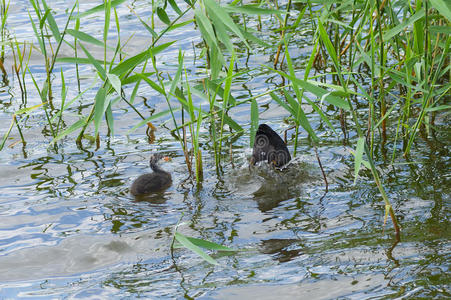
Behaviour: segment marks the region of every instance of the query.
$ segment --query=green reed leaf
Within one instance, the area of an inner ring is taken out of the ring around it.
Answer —
[[[157,13],[158,17],[161,21],[167,25],[170,25],[171,22],[165,11],[162,7],[157,7]]]
[[[105,19],[104,26],[103,39],[105,46],[107,40],[109,28],[110,27],[111,9],[111,0],[106,0],[105,3]]]
[[[154,56],[163,51],[174,43],[176,41],[172,41],[155,47],[150,47],[142,52],[121,62],[112,69],[110,73],[116,74],[120,77],[134,68],[141,63],[148,59],[153,55]]]
[[[93,8],[74,17],[75,18],[82,18],[89,15],[104,11],[105,9],[105,3],[103,4],[101,4]],[[117,6],[123,3],[128,0],[114,0],[112,1],[111,2],[111,6],[112,8]]]
[[[191,242],[186,236],[176,232],[175,235],[175,239],[186,248],[190,250],[201,257],[202,258],[209,263],[214,265],[218,265],[217,261],[203,251],[196,245]]]
[[[8,130],[6,131],[0,144],[0,152],[4,147],[5,143],[13,127],[15,122],[14,119],[13,119],[10,124],[10,126]]]
[[[44,7],[46,10],[46,15],[50,29],[56,41],[59,42],[61,39],[61,35],[58,27],[53,15],[47,5],[45,0],[42,0]]]
[[[32,18],[30,13],[28,11],[29,18],[34,32],[35,36],[38,41],[40,48],[42,54],[43,52],[43,55],[46,51],[44,44],[44,42],[37,30],[36,26]]]
[[[142,126],[150,121],[155,120],[153,119],[158,119],[166,115],[171,113],[171,111],[169,108],[168,110],[162,111],[151,116],[141,121],[130,129],[131,130],[128,130],[126,134],[129,134],[136,130],[138,128]],[[176,111],[180,109],[181,108],[174,108],[176,109],[172,109],[172,111]]]
[[[430,0],[430,2],[432,5],[439,13],[447,18],[450,23],[451,21],[451,5],[449,1],[439,0]]]
[[[156,83],[147,77],[141,74],[136,74],[142,79],[150,86],[155,90],[162,95],[164,95],[166,94],[164,90]]]
[[[319,98],[324,100],[338,107],[347,110],[351,109],[348,102],[334,94],[326,90],[307,81],[296,78],[278,70],[276,70],[268,66],[265,66],[269,69],[285,77],[291,81],[296,83],[299,86],[312,93]]]
[[[137,74],[140,74],[146,77],[149,77],[156,73],[154,72],[145,72],[143,73],[137,73],[134,75],[129,76],[121,80],[122,85],[125,85],[137,82],[141,80],[142,80],[141,76]]]
[[[50,142],[50,145],[54,144],[57,141],[61,139],[75,131],[81,128],[87,124],[87,121],[88,117],[84,117],[73,124],[58,135]]]
[[[383,41],[387,41],[397,35],[402,31],[403,31],[408,27],[415,23],[417,21],[425,16],[425,12],[424,8],[422,8],[412,16],[406,20],[405,20],[401,23],[387,31],[387,32],[383,33]]]
[[[429,26],[428,28],[430,33],[440,33],[448,35],[451,35],[451,27],[449,26]]]
[[[218,48],[218,46],[214,31],[210,21],[205,14],[199,7],[195,11],[195,18],[202,34],[202,36],[210,47],[211,48]]]
[[[94,118],[95,132],[95,136],[97,136],[101,121],[105,111],[106,92],[105,88],[101,87],[98,91],[95,97]]]
[[[255,139],[255,135],[257,131],[259,122],[259,114],[258,107],[257,103],[255,99],[252,99],[251,104],[251,117],[250,136],[250,147],[252,148],[254,145]]]
[[[112,112],[112,107],[111,109],[112,103],[110,102],[107,107],[105,113],[105,117],[107,124],[108,127],[111,132],[111,135],[114,136],[114,118]]]
[[[275,101],[286,110],[293,116],[295,116],[297,113],[297,108],[295,109],[289,105],[284,101],[277,96],[274,92],[271,92],[270,94],[271,98]]]
[[[39,28],[42,30],[43,27],[47,18],[47,17],[50,13],[50,9],[47,9],[44,14],[43,16],[40,20],[39,24]]]
[[[102,66],[99,63],[89,52],[81,43],[79,44],[82,49],[83,50],[90,61],[90,62],[96,69],[99,73],[102,79],[103,80],[104,80],[106,76],[106,72]]]
[[[168,0],[169,3],[175,12],[179,15],[183,14],[182,13],[182,12],[174,0]]]
[[[144,21],[138,16],[137,16],[139,21],[141,22],[141,23],[146,29],[153,37],[154,38],[158,38],[158,34]]]
[[[205,0],[204,2],[210,16],[216,16],[215,21],[216,20],[215,24],[217,27],[220,26],[225,26],[241,39],[244,44],[249,48],[250,48],[245,38],[238,27],[230,16],[225,9],[218,5],[216,1],[214,0]]]
[[[215,25],[214,27],[216,35],[217,38],[224,44],[228,51],[232,53],[234,50],[234,48],[229,36],[228,32],[226,31],[226,27],[222,25],[222,23],[221,19],[219,19],[217,15],[213,14],[209,16]],[[221,24],[219,25],[216,24]]]
[[[116,92],[120,95],[121,95],[121,81],[118,77],[117,75],[111,73],[107,73],[107,77],[110,83]]]
[[[252,15],[274,15],[272,14],[279,15],[286,14],[287,12],[285,11],[270,9],[261,8],[255,5],[229,6],[231,5],[223,7],[225,8],[223,9],[228,12],[229,12]]]
[[[235,131],[238,132],[242,132],[244,129],[235,121],[229,116],[221,110],[218,112],[219,117],[224,120],[225,125],[226,124]],[[215,103],[215,107],[217,107],[216,105]]]
[[[181,27],[185,26],[194,22],[195,20],[196,19],[191,19],[189,20],[175,24],[171,25],[167,30],[167,32],[169,32],[177,29]]]
[[[60,58],[56,58],[56,62],[65,63],[84,64],[91,64],[92,62],[89,58],[71,57],[58,57]],[[96,60],[98,64],[102,64],[104,63],[103,60]]]
[[[363,154],[364,150],[364,141],[365,143],[364,137],[359,137],[356,148],[355,155],[355,172],[354,184],[356,183],[358,176],[359,171],[362,163]]]
[[[71,35],[76,38],[82,41],[93,44],[97,46],[104,47],[104,43],[88,34],[80,31],[71,29],[67,29],[66,32],[67,34]]]
[[[450,110],[451,112],[451,105],[438,105],[440,106],[430,107],[425,110],[428,112],[430,112],[444,110]]]
[[[190,242],[197,246],[205,249],[219,251],[236,252],[237,250],[212,242],[205,240],[202,239],[185,236]]]
[[[337,70],[340,68],[335,48],[334,47],[330,40],[328,35],[320,19],[318,19],[318,26],[319,32],[321,39],[329,54]]]

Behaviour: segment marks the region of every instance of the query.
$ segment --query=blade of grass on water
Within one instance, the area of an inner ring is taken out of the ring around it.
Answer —
[[[214,265],[218,265],[218,262],[199,248],[199,247],[194,244],[185,236],[177,232],[175,234],[175,239],[181,244],[185,247],[201,257],[202,258],[209,263]]]
[[[209,241],[196,238],[185,236],[190,242],[199,247],[210,250],[223,251],[236,252],[237,250],[212,242]]]

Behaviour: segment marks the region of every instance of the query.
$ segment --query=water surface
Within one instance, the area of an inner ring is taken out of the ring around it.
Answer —
[[[449,116],[442,116],[436,121],[439,132],[436,142],[419,139],[410,161],[398,161],[393,165],[383,158],[380,150],[375,152],[383,182],[402,227],[402,240],[396,244],[390,219],[384,227],[384,204],[368,170],[361,171],[359,180],[354,185],[354,162],[350,150],[355,141],[351,133],[350,145],[344,145],[342,136],[326,130],[316,114],[306,107],[309,120],[321,139],[317,149],[329,181],[329,192],[325,195],[325,187],[313,148],[305,132],[301,133],[299,153],[286,171],[278,172],[264,166],[249,170],[249,134],[245,133],[232,142],[233,164],[229,155],[224,155],[221,171],[217,173],[206,124],[201,136],[205,178],[200,187],[189,177],[180,144],[171,135],[172,124],[168,116],[153,122],[157,127],[155,143],[149,144],[143,127],[132,133],[127,131],[141,120],[127,105],[120,103],[114,107],[115,135],[107,138],[105,128],[101,128],[101,148],[95,151],[95,145],[85,140],[82,147],[76,146],[73,135],[49,148],[50,136],[43,111],[36,111],[23,121],[23,131],[27,145],[22,145],[16,127],[12,132],[0,157],[0,297],[5,298],[36,297],[49,298],[128,297],[195,298],[288,299],[309,297],[317,299],[348,298],[449,298],[451,248],[450,237],[450,194]],[[147,201],[137,201],[127,191],[133,179],[148,171],[148,157],[155,151],[169,154],[173,159],[162,167],[173,175],[173,187]],[[268,78],[261,65],[271,62],[271,53],[262,52],[250,57],[248,65],[254,71],[235,80],[232,90],[234,97],[249,97],[271,89],[282,82],[278,77]],[[243,251],[231,254],[211,253],[220,265],[212,266],[185,248],[170,250],[175,227],[180,222],[178,229],[183,234],[208,240]],[[10,82],[3,85],[0,96],[0,135],[5,134],[15,110],[41,102],[29,78],[27,101],[22,100],[19,87],[10,74]],[[189,72],[193,78],[204,76],[202,67],[193,62],[193,45],[201,41],[194,27],[189,26],[167,36],[176,39],[182,34],[190,37],[171,46],[160,59],[165,72],[174,72],[177,66],[171,61],[183,48]],[[142,35],[128,50],[132,54],[147,46],[150,38],[126,6],[119,7],[123,36]],[[259,98],[260,119],[281,134],[290,126],[283,121],[289,115],[267,98]],[[27,21],[28,1],[14,1],[9,22],[19,40],[34,40]],[[143,84],[135,101],[138,109],[147,115],[167,109],[164,99]],[[90,109],[82,104],[91,103],[97,90],[87,92],[67,113],[64,120],[69,125],[78,119],[77,114],[87,114]],[[231,117],[248,130],[250,114],[249,105],[243,105],[231,110]],[[78,95],[73,65],[60,65],[55,69],[64,68],[69,88],[68,100]],[[93,15],[80,29],[100,38],[103,20]],[[31,62],[31,70],[39,81],[45,77],[40,57],[35,50]],[[59,22],[65,22],[66,0],[52,3]],[[95,75],[89,66],[81,66],[82,84],[88,86]],[[311,49],[308,45],[293,51],[293,58],[301,61]],[[132,1],[131,6],[142,11],[151,9],[146,1]],[[288,134],[290,152],[294,146],[292,129]],[[94,4],[81,2],[80,12],[90,8]],[[334,121],[336,128],[340,134],[339,121]],[[335,110],[325,110],[333,118]],[[61,84],[55,79],[55,91]]]

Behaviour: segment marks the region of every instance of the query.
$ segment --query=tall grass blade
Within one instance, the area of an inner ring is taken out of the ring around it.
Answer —
[[[254,144],[255,140],[255,135],[257,131],[259,122],[259,114],[258,107],[257,103],[255,99],[252,99],[251,104],[251,117],[250,136],[250,148],[252,148]]]
[[[114,89],[118,94],[119,95],[121,95],[121,81],[117,75],[111,73],[107,73],[107,77],[109,81]]]
[[[449,1],[439,0],[429,0],[433,7],[441,14],[447,18],[448,22],[451,22],[451,5]]]
[[[151,55],[155,55],[154,56],[163,51],[174,43],[176,42],[174,41],[166,43],[154,47],[150,47],[142,52],[138,54],[123,61],[114,67],[110,72],[117,75],[122,78],[124,77],[126,73],[133,69],[138,65],[151,57]]]
[[[162,7],[158,7],[157,9],[157,13],[158,17],[161,21],[167,25],[170,25],[171,22],[168,16],[165,11]]]
[[[218,251],[235,252],[238,250],[234,249],[233,249],[216,243],[201,239],[185,236],[191,243],[201,248]]]
[[[105,9],[105,3],[104,3],[88,10],[88,11],[82,13],[74,17],[77,18],[82,18],[89,15],[104,11]],[[128,0],[112,0],[110,6],[111,4],[111,8],[115,7],[127,1]]]
[[[84,44],[80,43],[80,46],[86,55],[93,66],[95,67],[99,74],[102,80],[105,80],[106,76],[106,72],[105,70],[99,63],[88,51],[83,45]]]
[[[89,117],[83,117],[83,118],[79,120],[66,129],[54,138],[50,143],[50,145],[54,144],[54,143],[77,130],[83,127],[87,124],[88,118]]]
[[[355,167],[354,174],[354,184],[356,183],[358,176],[358,175],[362,162],[364,148],[364,144],[365,142],[364,137],[359,137],[357,143],[355,154],[355,159],[354,163]]]
[[[78,39],[85,42],[90,43],[97,46],[103,47],[105,46],[103,42],[97,39],[86,33],[76,30],[71,29],[67,29],[65,33],[69,34]]]
[[[107,96],[105,88],[101,87],[98,91],[95,98],[94,117],[95,132],[95,136],[97,137],[101,121],[105,111],[105,104]]]
[[[215,0],[204,0],[204,3],[208,11],[209,15],[214,15],[216,20],[220,20],[221,24],[214,24],[217,26],[225,26],[241,39],[242,42],[249,48],[250,48],[245,38],[238,27],[233,20],[225,10],[220,6],[219,6]]]
[[[48,11],[49,13],[47,16],[48,23],[51,31],[54,37],[57,42],[60,42],[61,38],[61,35],[59,29],[55,20],[45,0],[42,0],[43,5],[46,10],[46,15]]]
[[[153,120],[158,119],[166,115],[171,113],[171,109],[167,109],[169,110],[162,111],[155,114],[141,121],[130,129],[131,130],[128,130],[126,134],[129,134],[136,130],[138,128],[144,125]],[[172,111],[176,111],[180,109],[181,108],[172,108]]]

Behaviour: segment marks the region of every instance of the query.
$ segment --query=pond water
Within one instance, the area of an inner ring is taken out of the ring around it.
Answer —
[[[157,127],[155,143],[149,144],[143,127],[133,132],[127,132],[141,120],[126,104],[119,103],[114,107],[115,135],[107,138],[105,128],[101,128],[101,145],[99,149],[85,140],[82,147],[76,147],[74,134],[57,144],[57,148],[48,146],[51,139],[43,110],[36,110],[21,125],[27,145],[16,143],[21,139],[15,126],[0,156],[0,298],[101,298],[124,297],[227,299],[277,299],[388,298],[450,298],[451,229],[449,219],[451,205],[449,116],[438,117],[439,135],[433,145],[419,138],[412,154],[413,161],[400,161],[391,166],[377,153],[382,181],[402,227],[401,241],[395,244],[392,224],[389,219],[384,228],[384,204],[369,170],[362,170],[358,182],[354,184],[354,161],[350,150],[355,140],[351,132],[350,145],[343,145],[343,137],[326,130],[317,115],[306,108],[310,122],[321,139],[318,151],[329,182],[329,192],[325,194],[325,187],[315,154],[305,132],[301,133],[298,155],[286,170],[278,173],[264,165],[250,170],[247,164],[251,154],[248,132],[242,135],[231,144],[233,161],[224,156],[221,172],[217,172],[207,124],[201,133],[204,170],[204,181],[199,187],[189,177],[180,143],[171,135],[172,124],[168,115],[153,122]],[[149,171],[148,160],[152,152],[163,152],[173,159],[161,166],[172,173],[173,185],[165,192],[147,201],[136,201],[128,192],[134,178]],[[235,97],[247,97],[265,92],[281,81],[277,76],[268,78],[261,63],[270,64],[272,54],[263,52],[250,57],[248,65],[256,71],[234,81],[232,91]],[[9,73],[9,82],[3,84],[0,93],[0,137],[6,132],[15,111],[41,102],[29,78],[27,103],[23,102],[17,82]],[[233,253],[211,253],[220,265],[212,266],[185,248],[170,249],[176,225],[180,222],[177,230],[185,235],[205,239],[239,250]],[[193,45],[200,42],[200,36],[193,26],[187,26],[166,36],[179,41],[164,52],[160,62],[165,72],[173,72],[177,67],[172,61],[183,48],[187,64],[194,59]],[[125,4],[118,8],[123,39],[134,34],[134,43],[125,50],[138,53],[151,39]],[[18,40],[34,41],[27,14],[29,4],[26,0],[12,2],[9,28]],[[281,134],[290,126],[282,122],[288,114],[268,98],[259,99],[260,119]],[[147,115],[167,109],[165,99],[142,84],[136,102],[138,109]],[[77,114],[88,114],[90,108],[81,104],[93,102],[95,88],[82,97],[65,116],[67,126],[78,120]],[[243,104],[231,111],[230,116],[249,130],[250,107]],[[69,90],[68,99],[74,98],[78,92],[73,66],[61,64],[56,69],[64,68]],[[80,29],[100,38],[104,20],[93,15]],[[34,50],[29,67],[36,78],[42,82],[45,76],[41,58]],[[71,1],[55,1],[52,5],[58,22],[65,23],[65,10]],[[91,84],[95,72],[88,66],[81,66],[82,86]],[[150,4],[146,1],[130,1],[129,5],[149,17]],[[193,78],[204,76],[202,68],[193,63],[187,66]],[[293,49],[293,58],[306,57],[310,47]],[[81,0],[80,12],[94,5]],[[292,153],[294,144],[290,130],[288,146]],[[91,47],[91,52],[102,56],[101,50]],[[53,84],[56,92],[59,86],[58,76]],[[326,112],[333,119],[334,109]]]

